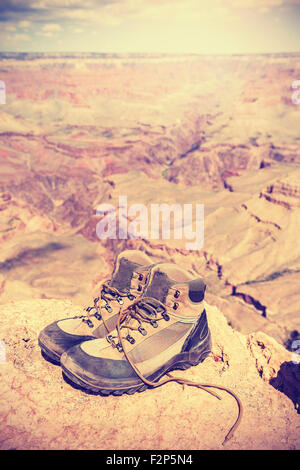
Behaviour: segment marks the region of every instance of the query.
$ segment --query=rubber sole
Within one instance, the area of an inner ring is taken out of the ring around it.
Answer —
[[[48,348],[39,340],[38,341],[39,347],[40,347],[42,352],[50,359],[58,365],[60,365],[60,356],[59,356]]]
[[[179,354],[147,378],[147,380],[154,382],[158,381],[162,377],[166,374],[174,370],[184,370],[197,365],[204,361],[211,351],[211,339],[209,334],[205,339],[201,348],[201,351],[197,350]],[[97,387],[86,382],[67,369],[61,363],[61,367],[64,375],[72,382],[78,386],[91,392],[104,396],[111,396],[109,395],[119,396],[126,394],[132,395],[137,392],[142,392],[151,387],[145,383],[141,382],[135,386],[130,386],[122,388],[107,388]]]

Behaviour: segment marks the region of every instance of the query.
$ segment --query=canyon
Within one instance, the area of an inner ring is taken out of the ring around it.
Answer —
[[[291,83],[300,75],[300,59],[298,55],[216,56],[139,56],[83,54],[65,56],[61,54],[7,54],[1,56],[0,78],[6,85],[6,104],[0,108],[0,233],[2,245],[0,265],[1,303],[19,298],[74,298],[81,301],[89,297],[89,290],[101,279],[103,266],[108,275],[116,248],[138,245],[157,259],[173,259],[207,278],[208,292],[217,304],[222,305],[231,323],[245,333],[262,328],[284,344],[299,331],[299,261],[300,159],[298,129],[300,107],[293,104]],[[205,204],[205,239],[203,249],[190,253],[179,240],[138,240],[100,241],[96,234],[97,220],[96,209],[100,203],[116,203],[118,195],[125,195],[130,203]]]
[[[0,78],[6,85],[6,103],[0,105],[0,309],[12,319],[14,311],[25,311],[39,327],[55,312],[54,305],[71,314],[88,305],[102,280],[110,277],[115,254],[125,248],[141,249],[157,261],[174,262],[206,279],[206,302],[222,316],[224,325],[239,334],[242,342],[262,336],[262,342],[275,344],[273,356],[279,352],[287,363],[293,349],[293,342],[300,339],[300,141],[299,130],[300,106],[292,101],[292,83],[300,77],[300,54],[237,55],[233,56],[80,54],[33,54],[1,53],[0,58]],[[118,206],[119,196],[126,196],[129,204],[181,204],[204,204],[204,243],[201,249],[186,250],[186,240],[175,239],[172,229],[170,239],[132,238],[99,240],[95,229],[101,219],[96,208],[103,203]],[[46,316],[37,320],[40,309]],[[36,447],[33,438],[29,447]]]

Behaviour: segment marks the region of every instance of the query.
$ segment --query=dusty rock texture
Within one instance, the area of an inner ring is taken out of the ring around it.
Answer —
[[[204,383],[212,383],[231,388],[241,399],[244,410],[243,418],[233,438],[223,448],[222,441],[237,416],[237,406],[233,398],[224,392],[218,392],[223,400],[218,400],[205,392],[191,387],[185,387],[172,383],[159,388],[130,396],[106,397],[90,394],[72,386],[64,380],[60,367],[48,362],[42,357],[37,341],[38,334],[43,326],[55,320],[80,312],[82,308],[75,305],[70,301],[34,299],[7,303],[1,306],[0,337],[2,341],[0,405],[0,445],[2,449],[260,449],[300,449],[300,422],[296,407],[299,402],[299,365],[292,363],[291,353],[266,334],[258,332],[246,336],[232,329],[218,308],[207,305],[208,320],[213,339],[213,356],[206,359],[202,364],[185,371],[172,372],[173,374]]]

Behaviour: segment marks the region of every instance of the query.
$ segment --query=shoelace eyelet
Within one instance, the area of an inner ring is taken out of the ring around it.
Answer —
[[[87,306],[86,311],[89,312],[95,307],[88,307]]]
[[[110,314],[112,311],[112,309],[110,305],[108,303],[107,305],[106,303],[105,308]]]
[[[139,283],[137,290],[139,292],[141,292],[142,291],[142,287]]]
[[[102,318],[102,316],[100,314],[96,312],[94,315],[96,319],[100,321]]]
[[[94,326],[91,320],[89,319],[86,320],[87,325],[91,328],[95,327]]]
[[[142,281],[144,277],[142,274],[139,274],[138,279],[140,281]]]
[[[173,309],[176,310],[177,310],[177,309],[179,305],[176,301],[173,306]]]
[[[135,342],[135,340],[132,336],[128,335],[127,335],[126,339],[130,344],[134,344]]]
[[[123,305],[124,303],[123,299],[120,297],[118,297],[117,300],[120,305]]]
[[[123,349],[120,343],[118,343],[117,342],[116,347],[119,352],[123,352]]]
[[[143,336],[146,336],[147,335],[147,331],[142,327],[140,326],[139,325],[138,330]]]
[[[130,301],[133,301],[135,298],[135,296],[131,294],[129,294],[128,297]]]
[[[169,315],[165,313],[162,313],[162,316],[165,321],[169,321],[170,319]]]
[[[113,345],[115,344],[114,340],[112,335],[107,335],[106,338],[109,343]]]
[[[174,292],[174,297],[177,298],[179,298],[180,294],[180,291],[178,290],[176,290],[175,294]]]
[[[153,326],[151,327],[157,328],[158,327],[158,323],[156,321],[152,320],[151,319],[150,324]]]

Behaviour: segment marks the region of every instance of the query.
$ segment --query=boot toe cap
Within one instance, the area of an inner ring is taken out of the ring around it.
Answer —
[[[40,333],[38,339],[39,344],[42,350],[47,354],[47,353],[58,361],[60,360],[60,356],[67,350],[73,346],[85,340],[94,339],[94,337],[90,336],[74,335],[65,332],[59,327],[58,322],[53,322],[45,327]]]
[[[117,360],[100,357],[93,357],[86,353],[81,347],[81,345],[76,345],[70,349],[61,356],[61,365],[68,376],[73,375],[84,382],[100,389],[105,388],[115,387],[117,383],[122,384],[122,382],[131,381],[138,378],[137,374],[126,360]]]

